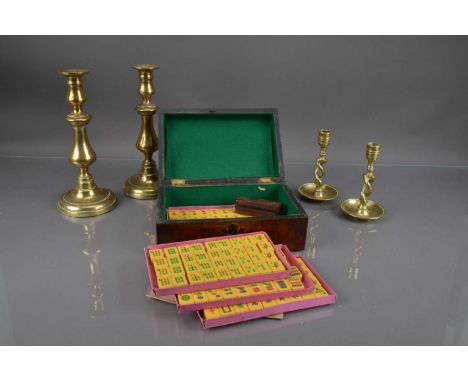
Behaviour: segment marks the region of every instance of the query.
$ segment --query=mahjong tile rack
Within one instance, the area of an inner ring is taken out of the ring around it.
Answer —
[[[300,267],[313,282],[315,286],[315,290],[311,293],[293,297],[285,297],[252,302],[246,304],[228,305],[221,307],[209,308],[198,311],[198,315],[204,328],[212,328],[260,318],[274,314],[284,313],[327,305],[334,304],[338,296],[325,281],[312,267],[304,258],[298,256],[297,259]]]
[[[281,279],[285,279],[291,276],[291,265],[281,252],[276,248],[271,240],[265,232],[255,232],[253,233],[243,234],[155,245],[151,245],[145,248],[145,254],[151,287],[156,296],[162,296],[210,289],[227,287]]]
[[[315,289],[314,281],[309,277],[296,258],[289,250],[286,246],[279,245],[275,247],[284,257],[291,266],[291,274],[288,278],[269,281],[258,282],[221,288],[217,288],[177,294],[176,299],[177,308],[180,313],[184,312],[201,310],[207,308],[212,308],[223,307],[227,305],[232,305],[245,304],[258,301],[300,296],[313,293]]]

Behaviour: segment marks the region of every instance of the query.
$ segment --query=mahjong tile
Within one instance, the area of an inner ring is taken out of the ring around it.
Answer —
[[[253,302],[247,303],[247,305],[250,311],[262,309],[263,307],[262,303],[258,301],[257,302]]]
[[[210,289],[206,291],[209,301],[219,301],[224,299],[221,289]]]
[[[180,305],[186,305],[193,304],[195,301],[193,293],[182,293],[177,295],[177,298]]]
[[[234,309],[235,313],[239,314],[240,313],[244,313],[249,311],[247,304],[236,304],[235,306],[234,304]]]
[[[222,316],[228,316],[234,314],[236,314],[235,313],[234,309],[232,305],[228,306],[225,306],[219,307],[219,310]]]

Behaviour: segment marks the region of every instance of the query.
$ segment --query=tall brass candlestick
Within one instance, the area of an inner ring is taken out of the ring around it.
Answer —
[[[374,162],[378,159],[380,152],[380,145],[371,142],[367,144],[366,153],[366,157],[368,162],[367,171],[363,176],[364,181],[361,190],[359,199],[350,199],[346,200],[340,205],[343,212],[352,217],[361,220],[375,220],[381,218],[384,214],[384,208],[378,203],[368,199],[372,192],[372,184],[375,180],[374,169]]]
[[[83,110],[82,106],[86,99],[83,90],[83,85],[82,76],[89,72],[82,69],[70,69],[59,72],[67,77],[68,93],[67,99],[72,107],[72,112],[66,116],[66,119],[74,129],[74,143],[69,158],[70,162],[80,168],[80,173],[76,187],[62,195],[59,200],[57,208],[59,212],[65,215],[73,217],[88,217],[100,215],[110,211],[117,205],[117,200],[114,194],[110,191],[106,189],[97,187],[92,176],[88,170],[89,166],[96,161],[96,155],[88,139],[86,127],[92,117]]]
[[[333,187],[324,183],[322,179],[325,175],[325,171],[323,165],[327,162],[326,157],[326,150],[329,144],[330,138],[330,130],[320,129],[318,136],[318,143],[320,147],[320,154],[316,161],[316,166],[314,174],[315,176],[315,181],[303,184],[299,187],[298,192],[303,196],[308,199],[321,202],[324,201],[329,201],[335,199],[338,194],[337,190]]]
[[[141,103],[136,107],[136,111],[141,115],[141,130],[136,145],[137,149],[143,153],[145,157],[140,170],[139,174],[129,177],[126,181],[124,191],[127,196],[138,199],[157,199],[159,190],[159,176],[156,163],[152,158],[153,153],[158,149],[158,139],[154,129],[153,116],[159,108],[151,102],[151,97],[154,93],[153,78],[153,71],[159,67],[156,65],[138,65],[133,67],[138,71],[139,81],[139,93],[142,98]]]

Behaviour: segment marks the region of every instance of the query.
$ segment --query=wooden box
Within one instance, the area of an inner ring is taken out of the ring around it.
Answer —
[[[160,181],[159,210],[156,223],[157,243],[164,243],[235,234],[263,231],[267,232],[273,242],[285,244],[292,250],[303,250],[305,245],[308,217],[301,205],[285,184],[277,109],[225,109],[221,110],[160,110],[158,127],[160,144],[159,151]],[[233,205],[237,196],[242,196],[279,201],[284,205],[283,214],[275,216],[194,220],[167,220],[167,207],[183,206]]]

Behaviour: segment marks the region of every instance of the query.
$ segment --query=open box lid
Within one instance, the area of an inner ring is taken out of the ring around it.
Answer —
[[[160,143],[159,153],[160,163],[160,181],[164,184],[180,185],[189,184],[220,184],[225,182],[236,183],[284,183],[283,164],[277,110],[273,109],[166,109],[159,112],[158,132]]]

